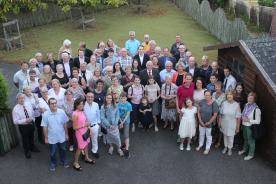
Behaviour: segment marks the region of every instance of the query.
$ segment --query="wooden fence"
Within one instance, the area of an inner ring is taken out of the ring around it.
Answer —
[[[17,145],[18,141],[16,130],[16,129],[13,123],[12,116],[11,112],[7,110],[8,111],[2,112],[0,112],[0,155],[2,155],[9,151],[14,147]]]
[[[249,32],[245,24],[242,20],[238,18],[233,21],[228,20],[223,9],[219,8],[214,12],[212,10],[208,1],[204,0],[201,4],[196,0],[176,0],[175,2],[178,7],[183,10],[191,16],[211,33],[224,43],[233,42],[242,39],[246,39],[250,38]]]

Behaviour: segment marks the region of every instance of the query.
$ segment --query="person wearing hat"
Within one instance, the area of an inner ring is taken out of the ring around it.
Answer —
[[[22,93],[18,93],[16,97],[18,102],[18,103],[14,108],[12,112],[12,115],[14,124],[18,126],[20,134],[21,134],[24,152],[26,158],[29,159],[31,158],[31,152],[40,152],[38,148],[34,145],[34,113],[31,104],[27,103],[25,103],[25,95]]]
[[[23,89],[28,86],[32,89],[32,91],[33,93],[38,86],[39,86],[38,79],[37,75],[35,70],[30,70],[29,73],[29,77],[27,77],[25,81],[23,83]]]

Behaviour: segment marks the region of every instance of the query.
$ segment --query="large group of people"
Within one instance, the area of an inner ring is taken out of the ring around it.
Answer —
[[[56,152],[60,152],[60,158],[64,167],[68,169],[67,151],[75,152],[73,168],[79,171],[83,170],[78,159],[82,156],[86,164],[95,164],[95,159],[99,158],[98,138],[102,137],[104,143],[109,146],[108,152],[111,156],[115,150],[121,156],[130,158],[130,132],[134,133],[138,127],[146,132],[153,128],[153,132],[158,132],[160,128],[173,130],[177,127],[179,150],[192,150],[191,144],[197,145],[195,151],[199,151],[204,147],[204,154],[209,154],[212,145],[219,149],[223,144],[222,154],[232,155],[232,148],[237,147],[240,155],[245,154],[244,160],[249,160],[254,157],[255,149],[255,140],[252,134],[251,126],[260,123],[261,112],[256,103],[256,94],[252,92],[246,94],[242,83],[237,82],[229,66],[221,68],[216,61],[210,62],[207,56],[203,56],[200,61],[196,59],[178,34],[171,48],[160,48],[155,40],[151,40],[148,34],[144,35],[144,42],[137,41],[135,31],[129,31],[129,38],[125,43],[124,48],[120,48],[110,39],[98,43],[95,50],[88,49],[85,43],[81,42],[75,56],[71,46],[71,40],[65,39],[60,49],[56,60],[53,53],[47,53],[46,57],[41,53],[37,53],[29,62],[23,61],[20,69],[14,76],[14,84],[18,88],[17,103],[13,110],[13,116],[14,124],[18,125],[22,139],[25,158],[31,158],[31,152],[40,152],[34,142],[34,135],[36,131],[39,144],[50,144],[50,170],[54,171],[57,166]],[[91,155],[88,150],[91,141]]]

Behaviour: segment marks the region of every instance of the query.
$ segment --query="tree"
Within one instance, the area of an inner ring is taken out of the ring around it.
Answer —
[[[65,10],[65,12],[70,10],[72,6],[83,6],[87,7],[89,6],[94,7],[101,4],[107,5],[115,7],[119,7],[119,6],[127,4],[128,0],[0,0],[0,20],[5,21],[6,21],[6,15],[9,13],[13,13],[17,14],[18,13],[23,9],[29,11],[35,11],[39,8],[47,8],[47,3],[55,3],[61,7],[64,12]]]

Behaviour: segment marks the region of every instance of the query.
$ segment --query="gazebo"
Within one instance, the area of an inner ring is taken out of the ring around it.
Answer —
[[[247,92],[252,91],[256,91],[258,98],[257,103],[262,111],[262,122],[266,129],[266,135],[257,143],[258,149],[264,155],[265,159],[275,167],[276,167],[276,38],[270,37],[262,38],[247,40],[240,40],[236,42],[205,47],[202,49],[205,51],[214,50],[218,50],[218,62],[221,67],[230,66],[237,80],[243,83]]]

